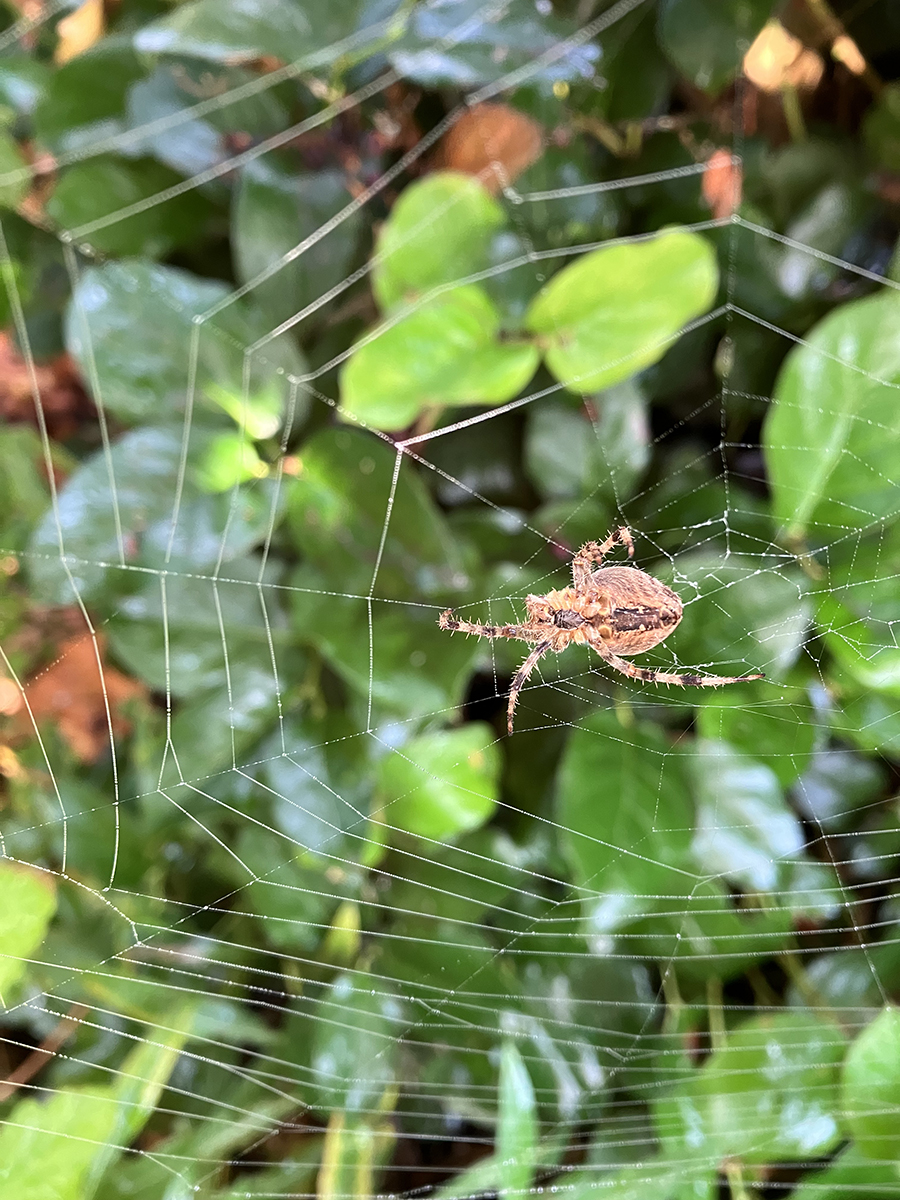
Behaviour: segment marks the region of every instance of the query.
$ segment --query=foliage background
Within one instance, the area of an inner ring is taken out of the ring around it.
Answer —
[[[0,450],[2,805],[0,809],[0,1197],[53,1200],[370,1194],[440,1188],[443,1195],[509,1194],[543,1186],[644,1200],[794,1195],[805,1200],[900,1194],[900,957],[897,934],[900,504],[900,270],[894,261],[900,191],[900,19],[892,1],[605,0],[184,0],[4,4],[0,85],[3,318]],[[767,672],[767,683],[679,695],[634,687],[573,650],[522,694],[514,738],[503,737],[505,694],[520,649],[441,634],[435,618],[445,606],[504,621],[565,576],[570,551],[624,520],[635,529],[640,564],[675,585],[687,603],[684,624],[650,661]]]

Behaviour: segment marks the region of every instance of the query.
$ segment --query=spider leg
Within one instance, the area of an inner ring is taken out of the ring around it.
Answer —
[[[513,730],[513,717],[519,693],[535,665],[551,646],[551,641],[546,640],[539,643],[532,649],[513,679],[509,694],[508,709],[508,731],[511,736]]]
[[[740,682],[763,679],[764,675],[759,672],[736,677],[721,676],[690,672],[670,673],[655,669],[641,668],[614,654],[604,645],[591,642],[592,646],[608,664],[628,677],[651,683],[687,686],[716,687]]]
[[[583,589],[589,584],[594,564],[600,565],[606,555],[617,543],[627,547],[629,558],[634,558],[634,545],[630,530],[623,526],[613,531],[602,544],[594,542],[585,544],[574,557],[572,563],[573,583],[576,589]]]
[[[524,640],[533,640],[534,636],[527,627],[515,625],[496,626],[467,621],[455,616],[452,610],[446,610],[440,616],[438,622],[441,629],[448,630],[452,632],[463,632],[489,638],[510,638]]]

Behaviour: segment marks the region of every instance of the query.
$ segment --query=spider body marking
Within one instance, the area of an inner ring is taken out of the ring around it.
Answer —
[[[490,626],[457,618],[450,609],[439,617],[440,628],[492,638],[511,638],[535,644],[514,678],[509,692],[508,729],[512,734],[514,712],[520,690],[543,655],[549,651],[560,652],[572,644],[590,646],[612,667],[629,677],[645,682],[712,687],[765,678],[759,673],[733,677],[694,672],[671,672],[637,667],[620,656],[638,654],[663,642],[681,622],[684,607],[676,593],[652,576],[633,566],[602,567],[603,558],[617,544],[625,545],[631,558],[634,552],[632,535],[625,526],[613,531],[603,543],[587,543],[572,560],[573,585],[539,596],[529,595],[526,599],[527,620],[521,625]]]

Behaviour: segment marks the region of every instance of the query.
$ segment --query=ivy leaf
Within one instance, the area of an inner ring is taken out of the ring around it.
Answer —
[[[474,177],[455,172],[435,172],[406,188],[395,204],[378,237],[373,267],[373,290],[383,311],[390,311],[405,300],[443,284],[461,279],[487,266],[492,236],[507,222],[502,207]]]
[[[372,339],[357,346],[341,372],[341,409],[344,414],[377,429],[396,430],[409,426],[427,406],[458,404],[499,404],[512,398],[528,383],[538,363],[538,349],[525,342],[499,342],[500,314],[486,293],[477,285],[464,285],[432,299],[382,327]]]
[[[674,228],[648,240],[602,247],[585,255],[555,275],[533,301],[526,316],[526,327],[542,340],[547,368],[572,392],[587,393],[610,387],[660,359],[688,321],[707,311],[715,296],[718,278],[715,255],[711,245],[699,235]]]
[[[865,529],[895,514],[897,505],[896,466],[900,452],[900,425],[896,418],[900,383],[900,296],[894,290],[842,306],[822,320],[789,355],[777,381],[773,402],[764,425],[763,438],[768,475],[773,491],[773,511],[785,538],[800,539],[845,533],[849,529]]]

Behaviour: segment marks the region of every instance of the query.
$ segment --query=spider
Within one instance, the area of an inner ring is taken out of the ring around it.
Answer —
[[[760,672],[736,677],[689,673],[673,673],[638,667],[619,656],[638,654],[664,641],[682,620],[683,606],[677,594],[653,577],[633,566],[598,567],[615,544],[625,545],[630,559],[634,554],[633,536],[626,526],[612,532],[603,543],[589,542],[572,558],[573,585],[541,596],[529,595],[526,600],[527,618],[525,624],[494,626],[462,620],[446,609],[439,618],[440,628],[492,638],[512,638],[535,644],[511,683],[508,706],[508,732],[512,734],[514,713],[520,690],[542,656],[549,651],[560,652],[572,644],[590,645],[608,664],[630,678],[655,683],[712,687],[765,678]]]

